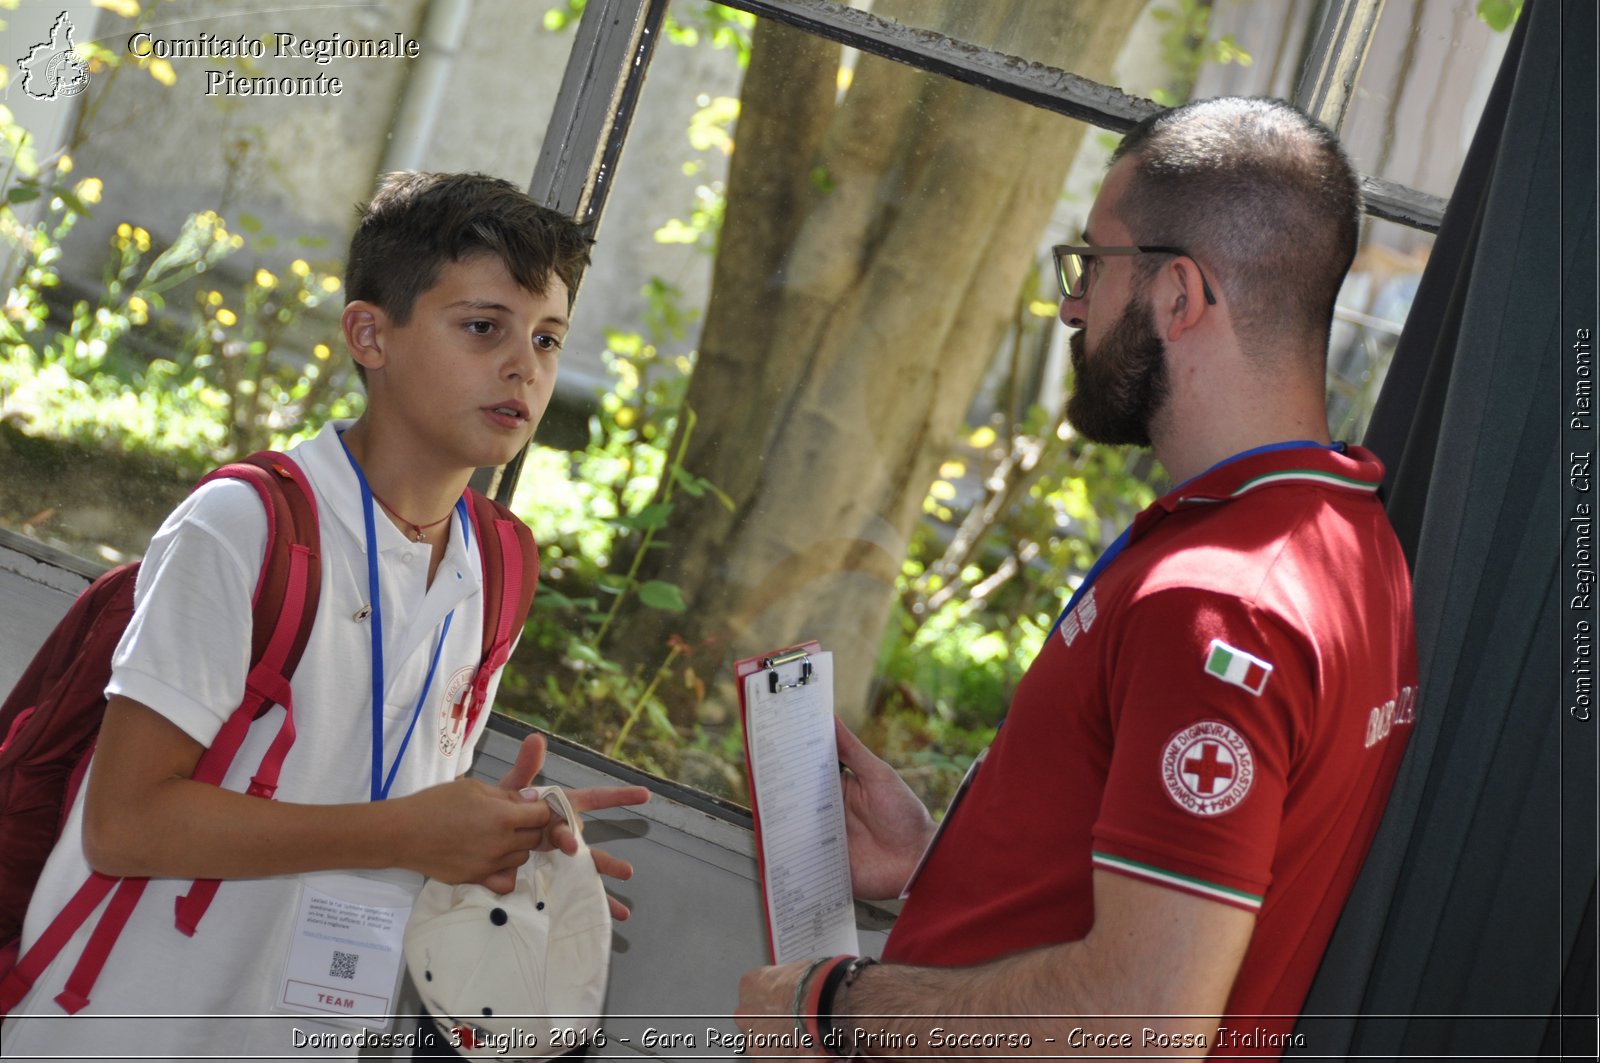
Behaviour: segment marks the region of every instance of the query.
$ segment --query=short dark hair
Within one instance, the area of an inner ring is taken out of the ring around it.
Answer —
[[[1132,159],[1133,172],[1117,210],[1136,243],[1182,246],[1202,262],[1214,285],[1224,289],[1245,349],[1266,353],[1275,337],[1320,335],[1325,345],[1339,288],[1356,254],[1362,205],[1359,178],[1334,133],[1285,101],[1264,97],[1226,97],[1193,102],[1146,118],[1127,134],[1110,160]],[[1148,276],[1161,267],[1156,257],[1139,267]]]
[[[496,256],[520,287],[539,295],[546,291],[552,274],[565,283],[570,307],[579,278],[588,261],[592,241],[581,225],[555,210],[542,206],[508,181],[476,173],[454,174],[399,171],[383,175],[372,201],[360,211],[347,262],[345,281],[347,299],[373,302],[401,326],[408,322],[419,296],[437,283],[442,266],[482,252]]]

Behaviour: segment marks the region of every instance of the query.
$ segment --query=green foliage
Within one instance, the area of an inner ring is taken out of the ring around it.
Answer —
[[[942,806],[973,756],[987,744],[1010,702],[1011,695],[1067,600],[1099,553],[1156,494],[1136,455],[1083,441],[1064,420],[1064,409],[1020,403],[1028,351],[1042,347],[1054,307],[1033,297],[1050,278],[1047,262],[1019,298],[1006,370],[1013,409],[1004,408],[968,431],[941,466],[923,507],[928,518],[915,533],[898,582],[899,597],[879,653],[880,686],[872,728],[881,753],[912,769],[917,789],[930,804]]]
[[[353,413],[357,397],[320,344],[305,358],[294,338],[304,314],[338,295],[338,280],[300,260],[280,275],[259,269],[243,284],[217,281],[229,257],[270,246],[272,235],[250,215],[197,212],[167,248],[131,221],[112,236],[103,283],[93,292],[65,297],[58,271],[62,240],[101,198],[99,183],[73,178],[67,160],[34,160],[25,136],[4,113],[0,126],[6,174],[0,230],[23,264],[0,321],[0,415],[40,435],[180,454],[198,469],[265,443],[283,446],[304,426]],[[531,450],[512,503],[541,541],[543,568],[535,609],[500,687],[499,707],[643,767],[720,793],[742,791],[739,730],[725,721],[672,713],[668,705],[704,704],[707,684],[730,679],[695,673],[692,648],[675,638],[649,667],[625,668],[609,655],[606,638],[621,610],[638,607],[675,615],[689,608],[682,589],[665,579],[640,579],[644,559],[670,537],[680,497],[712,495],[731,508],[733,501],[682,463],[695,418],[684,400],[695,357],[664,351],[695,328],[698,317],[675,284],[651,277],[641,331],[608,331],[604,358],[610,375],[581,451]],[[1017,383],[1052,314],[1038,311],[1031,288],[1019,295],[1009,388],[1000,413],[968,429],[938,470],[898,583],[898,598],[879,653],[882,682],[868,734],[873,744],[913,776],[920,791],[936,804],[990,738],[1019,679],[1072,588],[1104,543],[1153,493],[1121,453],[1087,445]],[[676,5],[666,31],[671,43],[732,49],[747,63],[751,16],[710,4]],[[708,159],[731,152],[738,100],[707,96],[689,124],[687,174],[711,174]],[[726,189],[708,176],[683,215],[661,225],[655,239],[716,253]],[[583,12],[584,0],[569,0],[546,15],[546,29],[565,30]],[[226,148],[230,165],[243,166],[254,135],[247,129]],[[1176,10],[1191,37],[1204,4],[1182,0]],[[1227,42],[1213,42],[1215,61],[1248,61]],[[24,222],[21,206],[45,206],[39,220]],[[146,72],[162,81],[172,73],[151,62]],[[824,189],[832,179],[820,169],[810,179]]]
[[[1075,437],[1056,410],[1022,399],[1016,386],[1004,412],[969,429],[939,469],[898,581],[896,602],[880,648],[878,695],[864,737],[905,772],[928,803],[941,805],[973,757],[989,742],[1018,682],[1073,588],[1108,540],[1154,493],[1120,451],[1095,446]],[[534,617],[512,666],[542,679],[518,678],[518,710],[535,722],[682,781],[738,796],[742,790],[737,726],[669,714],[667,693],[703,700],[705,682],[727,683],[728,676],[696,676],[691,648],[674,639],[658,664],[629,673],[607,654],[604,637],[612,618],[629,602],[674,613],[685,605],[677,586],[636,582],[637,562],[671,531],[673,491],[711,490],[667,452],[693,362],[663,359],[656,345],[684,335],[694,316],[681,309],[681,291],[654,278],[645,290],[651,306],[644,335],[611,333],[607,358],[613,377],[583,453],[538,455],[525,465],[517,505],[546,547],[546,572]],[[686,133],[694,156],[683,168],[691,176],[712,173],[708,158],[732,152],[739,100],[702,96]],[[688,245],[715,254],[726,202],[720,181],[701,183],[688,213],[667,220],[656,232],[657,242]],[[1052,328],[1055,307],[1036,301],[1037,279],[1019,297],[1011,358],[1019,366]],[[1250,62],[1233,41],[1223,38],[1192,58],[1190,79],[1201,61]],[[1189,0],[1178,4],[1183,33],[1204,37],[1209,10]],[[546,25],[565,27],[584,5],[573,0]],[[832,177],[818,168],[810,180],[825,191]],[[669,31],[669,40],[691,44],[695,35]]]
[[[245,285],[207,285],[220,263],[246,245],[213,210],[192,215],[171,245],[158,251],[149,230],[123,221],[113,232],[100,286],[79,298],[63,299],[59,271],[63,240],[104,193],[99,180],[88,177],[65,189],[66,159],[29,174],[29,162],[14,150],[11,161],[18,178],[7,187],[5,207],[0,207],[0,236],[22,262],[0,322],[0,414],[35,436],[176,456],[197,469],[267,445],[285,445],[311,423],[350,413],[356,396],[328,369],[329,349],[319,343],[310,358],[285,352],[281,341],[302,315],[339,291],[339,281],[298,259],[285,279],[260,268]],[[14,207],[50,195],[40,219],[25,223]],[[22,142],[8,112],[0,112],[7,143]],[[37,189],[39,197],[14,193]]]
[[[675,4],[668,14],[664,33],[670,42],[682,46],[692,47],[704,40],[709,42],[714,49],[735,51],[741,69],[747,68],[750,57],[751,34],[755,24],[754,14],[708,2],[694,4]]]
[[[709,2],[693,4],[678,3],[670,9],[664,24],[664,36],[667,41],[678,46],[693,47],[705,41],[714,48],[735,51],[741,69],[747,67],[750,55],[750,40],[755,21],[755,15]],[[551,32],[562,32],[574,27],[587,7],[587,0],[564,0],[561,4],[546,12],[543,21],[544,30]]]
[[[1174,0],[1173,5],[1153,8],[1149,16],[1164,26],[1160,39],[1160,49],[1169,78],[1168,84],[1151,90],[1151,98],[1162,105],[1170,107],[1180,105],[1188,99],[1202,66],[1207,62],[1248,66],[1254,63],[1253,57],[1241,47],[1232,35],[1209,39],[1214,0]]]
[[[1497,32],[1504,32],[1516,23],[1522,12],[1524,0],[1479,0],[1476,11],[1478,17]]]
[[[670,218],[653,236],[658,243],[692,245],[714,256],[725,210],[725,187],[720,180],[697,185],[689,219]],[[731,97],[710,97],[702,95],[688,130],[689,143],[696,153],[730,155],[733,149],[733,129],[739,114],[739,100]],[[683,172],[689,176],[705,174],[710,168],[702,157],[684,163]]]
[[[525,647],[507,667],[519,675],[499,704],[524,718],[661,773],[680,775],[682,757],[704,751],[721,739],[694,727],[679,727],[669,716],[662,686],[671,683],[703,699],[704,683],[680,659],[687,647],[675,639],[657,668],[627,671],[606,653],[606,636],[620,612],[631,605],[678,614],[687,608],[680,587],[664,580],[641,580],[637,573],[673,517],[677,493],[699,496],[709,493],[733,505],[717,487],[683,467],[683,456],[694,429],[694,413],[684,403],[693,357],[662,355],[658,344],[665,336],[681,332],[688,317],[675,288],[654,277],[646,288],[655,307],[648,317],[662,330],[651,335],[611,330],[604,356],[612,380],[591,420],[589,445],[577,452],[534,451],[525,464],[513,505],[533,529],[542,546],[544,566],[540,591],[521,644]],[[675,451],[667,452],[680,418],[686,422]],[[726,791],[732,781],[724,778],[715,788]],[[542,684],[527,678],[541,672]]]
[[[64,145],[51,159],[37,160],[26,131],[0,106],[0,148],[5,154],[0,233],[16,270],[0,326],[0,415],[38,436],[173,456],[197,470],[266,445],[285,446],[314,423],[352,413],[359,398],[348,375],[331,367],[329,347],[317,343],[308,356],[294,334],[305,314],[339,293],[339,279],[297,258],[283,278],[259,267],[245,283],[221,281],[223,262],[248,246],[258,253],[277,243],[255,218],[239,214],[236,233],[217,209],[192,214],[164,249],[148,229],[129,220],[120,223],[111,236],[100,286],[72,296],[64,293],[58,271],[64,239],[105,193],[98,178],[72,179],[72,152],[88,138],[101,105],[123,72],[138,69],[166,87],[177,81],[170,63],[153,55],[141,57],[92,41],[78,46],[93,78]],[[133,0],[97,0],[97,4],[138,28],[153,24],[160,4]],[[240,135],[220,145],[230,180],[260,136]],[[44,211],[17,209],[41,201]]]

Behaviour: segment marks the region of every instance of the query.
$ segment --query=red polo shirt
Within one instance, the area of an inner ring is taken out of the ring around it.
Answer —
[[[1280,1053],[1377,825],[1416,710],[1416,653],[1409,578],[1403,555],[1376,495],[1383,467],[1370,452],[1307,447],[1253,454],[1203,474],[1155,502],[1134,521],[1127,546],[1085,592],[1030,666],[985,762],[929,858],[886,944],[886,961],[967,966],[1040,945],[1082,939],[1093,925],[1092,871],[1097,867],[1253,911],[1258,919],[1222,1024],[1248,1040],[1218,1044],[1218,1054]]]

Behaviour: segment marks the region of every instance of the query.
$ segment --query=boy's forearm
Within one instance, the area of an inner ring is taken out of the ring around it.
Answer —
[[[182,778],[172,778],[150,788],[136,807],[107,807],[85,816],[85,854],[92,868],[109,875],[187,878],[246,878],[334,869],[368,869],[405,866],[402,840],[410,835],[405,801],[333,805],[308,805],[265,800]]]
[[[527,852],[541,843],[550,812],[544,803],[522,801],[514,791],[463,778],[407,796],[379,802],[316,805],[267,800],[197,782],[191,777],[204,748],[166,718],[132,699],[114,696],[108,704],[85,796],[84,854],[94,869],[117,876],[244,878],[334,869],[406,868],[454,883],[476,881],[525,861]]]

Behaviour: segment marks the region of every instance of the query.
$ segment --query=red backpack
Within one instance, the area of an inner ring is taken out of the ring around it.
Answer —
[[[137,561],[106,572],[82,594],[43,645],[0,710],[0,849],[6,853],[0,884],[0,1017],[10,1012],[108,894],[115,893],[57,1001],[69,1014],[80,1010],[148,879],[119,879],[94,872],[27,953],[17,958],[22,922],[42,868],[60,834],[86,770],[104,711],[113,653],[131,616]],[[277,703],[285,707],[284,721],[246,792],[271,800],[294,734],[290,679],[311,634],[320,590],[319,539],[314,495],[301,470],[284,455],[264,451],[210,473],[201,483],[220,478],[242,479],[256,490],[267,512],[267,549],[252,601],[252,648],[245,697],[195,766],[194,779],[219,786],[253,722]],[[538,555],[530,532],[509,510],[473,490],[468,509],[484,570],[484,642],[477,673],[461,705],[468,734],[486,703],[487,685],[506,659],[529,611],[538,575]],[[220,884],[215,880],[197,880],[177,905],[176,925],[191,936]]]

